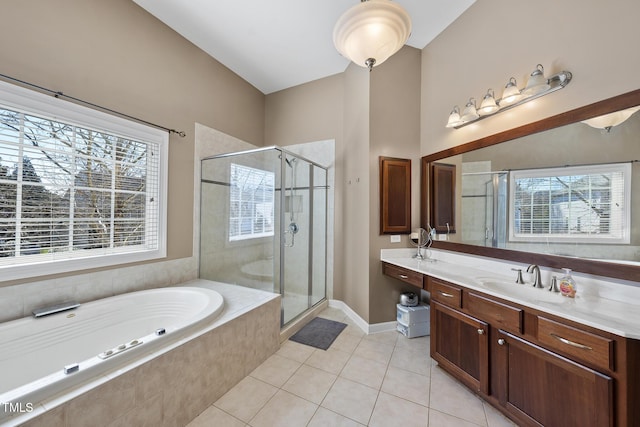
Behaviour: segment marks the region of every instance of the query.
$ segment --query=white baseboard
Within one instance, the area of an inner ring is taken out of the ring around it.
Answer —
[[[397,323],[396,321],[392,321],[390,322],[386,322],[374,324],[369,325],[369,333],[372,334],[383,332],[394,331],[398,330],[397,329]]]
[[[345,303],[339,300],[329,300],[329,307],[340,309],[366,334],[371,334],[396,330],[396,321],[373,324],[369,324]]]

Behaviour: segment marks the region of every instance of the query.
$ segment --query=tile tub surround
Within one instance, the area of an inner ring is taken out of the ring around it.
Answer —
[[[20,424],[24,419],[14,418],[9,425],[70,427],[83,426],[138,426],[147,425],[171,427],[186,425],[279,349],[280,296],[274,294],[220,283],[195,280],[184,284],[188,286],[200,285],[210,287],[221,293],[225,299],[225,310],[213,324],[204,330],[180,341],[167,351],[153,353],[124,369],[119,370],[99,379],[95,383],[45,402],[44,407],[37,407],[31,416],[37,416]]]
[[[4,286],[0,277],[0,323],[31,315],[33,310],[39,308],[70,300],[74,300],[83,303],[124,293],[168,286],[175,286],[198,277],[197,257],[191,257],[123,267],[24,283],[16,285]]]
[[[530,279],[526,273],[527,265],[477,256],[460,254],[438,250],[429,250],[429,256],[437,262],[420,261],[411,257],[416,250],[408,249],[381,249],[381,260],[399,266],[473,289],[507,300],[627,338],[640,339],[640,283],[581,274],[577,272],[571,272],[579,288],[575,299],[562,297],[559,293],[552,293],[547,290],[552,275],[562,278],[563,272],[540,267],[545,289],[532,288]],[[516,273],[511,268],[522,269],[526,285],[515,284]],[[489,286],[483,285],[483,281],[499,281],[507,284],[496,289]]]

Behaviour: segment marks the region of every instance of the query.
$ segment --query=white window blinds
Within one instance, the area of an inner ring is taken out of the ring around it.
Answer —
[[[161,140],[153,141],[128,137],[101,127],[80,126],[51,115],[33,113],[27,108],[14,108],[3,106],[0,97],[0,267],[34,265],[72,259],[91,258],[121,254],[143,253],[164,254],[164,206],[163,158],[166,148]],[[136,257],[83,263],[84,268],[120,262],[135,261]],[[75,267],[61,268],[66,272]],[[88,114],[103,114],[89,110]]]
[[[609,164],[602,165],[569,167],[546,169],[511,171],[510,176],[510,190],[511,194],[510,213],[511,226],[510,231],[511,240],[533,241],[537,240],[575,242],[629,243],[631,164]]]

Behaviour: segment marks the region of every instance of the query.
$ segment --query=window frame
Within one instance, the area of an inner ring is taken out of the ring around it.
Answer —
[[[167,251],[167,200],[168,178],[168,147],[169,137],[167,132],[159,129],[90,108],[5,82],[0,81],[0,106],[11,110],[92,130],[140,142],[158,144],[159,158],[157,174],[158,190],[157,249],[144,249],[129,247],[114,248],[107,253],[95,253],[87,254],[82,251],[64,252],[50,257],[34,259],[24,258],[23,262],[8,263],[0,266],[0,274],[3,280],[11,280],[86,270],[165,258]]]
[[[509,172],[509,197],[508,210],[509,217],[508,233],[509,241],[522,243],[526,242],[541,243],[551,242],[558,243],[605,244],[630,244],[631,206],[631,190],[632,168],[630,163],[610,163],[605,164],[557,167],[549,168],[514,170]],[[515,194],[516,188],[515,181],[519,178],[527,178],[561,176],[591,175],[601,173],[609,173],[612,172],[622,172],[623,176],[622,180],[624,187],[622,192],[623,202],[623,216],[621,220],[621,232],[619,236],[592,234],[533,234],[515,233]]]

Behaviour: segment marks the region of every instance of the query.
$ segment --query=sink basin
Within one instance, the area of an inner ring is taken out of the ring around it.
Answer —
[[[531,283],[519,284],[509,281],[488,277],[478,277],[475,282],[483,288],[508,295],[528,302],[535,303],[543,302],[548,304],[558,305],[566,301],[559,293],[553,292],[549,292],[547,287],[543,288],[534,288]]]

